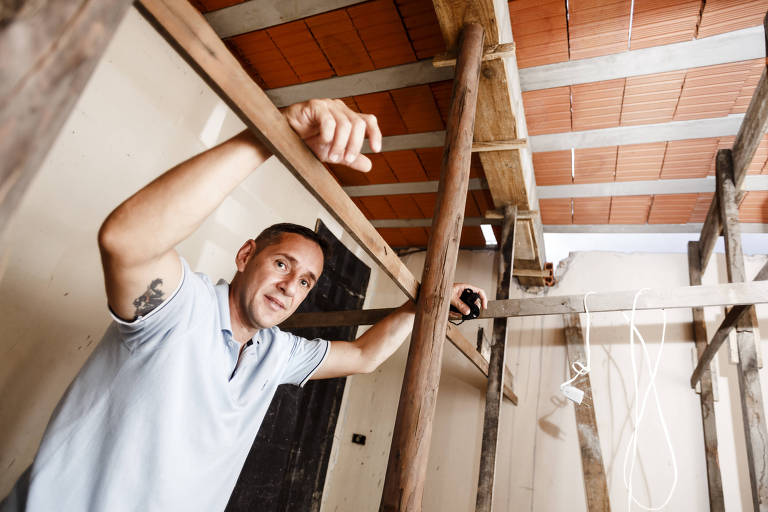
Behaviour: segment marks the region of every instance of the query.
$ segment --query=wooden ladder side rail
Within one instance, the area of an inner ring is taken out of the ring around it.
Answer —
[[[24,194],[62,128],[104,51],[131,4],[128,0],[58,0],[47,2],[4,2],[12,10],[3,12],[6,17],[0,27],[0,57],[3,78],[0,82],[0,194],[0,248],[8,224],[19,205]]]
[[[741,187],[746,176],[748,167],[765,133],[768,129],[768,61],[763,69],[759,82],[750,102],[743,121],[737,134],[733,145],[732,152],[734,183],[738,194],[737,203],[741,201],[743,194]],[[701,262],[700,269],[705,270],[714,248],[715,244],[723,229],[719,213],[718,198],[716,194],[711,203],[700,235],[699,246]],[[766,40],[766,53],[768,56],[768,12],[763,21]]]
[[[593,402],[592,406],[581,404],[573,404],[581,454],[582,468],[588,512],[610,512],[609,495],[595,412]],[[565,334],[568,356],[571,361],[586,361],[584,350],[584,339],[578,313],[563,315],[565,326]],[[586,374],[576,379],[572,385],[585,392],[585,397],[592,397],[590,377]]]
[[[699,360],[691,378],[691,386],[695,388],[702,376],[705,370],[711,362],[719,349],[728,337],[732,329],[736,327],[744,315],[752,309],[752,304],[735,306],[728,312],[710,341],[706,346],[705,350],[699,354]],[[768,280],[768,263],[766,263],[758,273],[753,281],[761,281]]]
[[[506,318],[494,318],[491,351],[489,366],[488,383],[486,390],[484,420],[476,501],[476,512],[488,512],[492,510],[499,428],[500,426],[501,400],[504,377],[506,344],[508,331]],[[501,239],[498,252],[498,277],[496,295],[497,300],[509,299],[514,259],[514,240],[517,206],[510,205],[505,207]]]
[[[710,512],[724,512],[725,508],[722,484],[722,477],[719,463],[717,430],[715,413],[712,374],[708,364],[701,375],[700,403],[707,475]],[[706,325],[703,308],[692,308],[694,344],[700,358],[707,347],[707,340]],[[688,245],[689,280],[691,285],[700,285],[702,272],[700,266],[701,260],[698,247],[698,242],[690,241]]]
[[[768,512],[768,468],[765,463],[768,459],[768,429],[766,425],[765,410],[760,382],[756,348],[755,332],[752,323],[751,315],[744,315],[737,327],[737,347],[739,358],[737,370],[750,479],[754,511]],[[716,163],[717,192],[725,242],[726,262],[729,283],[745,281],[745,272],[738,215],[737,189],[733,172],[732,151],[726,149],[718,151]]]
[[[422,502],[442,360],[442,351],[447,330],[452,282],[454,277],[468,186],[473,132],[475,119],[484,35],[483,27],[478,24],[465,24],[462,29],[456,70],[447,125],[446,142],[433,224],[427,247],[421,289],[417,303],[415,320],[392,439],[380,508],[383,512],[420,511]]]

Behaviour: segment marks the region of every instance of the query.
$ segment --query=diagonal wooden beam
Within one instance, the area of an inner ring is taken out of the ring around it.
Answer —
[[[721,473],[718,455],[718,444],[713,389],[712,374],[707,364],[701,380],[700,404],[707,471],[710,512],[725,512]],[[694,341],[698,355],[701,357],[707,347],[707,340],[706,325],[703,308],[692,308]],[[689,280],[691,285],[700,285],[702,272],[699,266],[701,261],[697,242],[691,241],[688,246]]]
[[[493,330],[488,381],[485,400],[485,409],[478,484],[476,499],[476,512],[488,512],[492,510],[499,428],[500,424],[501,400],[504,376],[507,330],[507,318],[496,318],[493,322]],[[506,206],[504,214],[501,242],[499,248],[499,267],[496,295],[496,300],[507,300],[509,295],[514,257],[514,239],[517,210],[515,206]]]
[[[71,111],[117,27],[132,3],[127,0],[58,0],[54,2],[4,2],[0,36],[0,238],[29,185]]]
[[[582,469],[588,512],[610,512],[610,506],[606,475],[602,455],[597,424],[594,407],[584,404],[573,404],[576,420],[581,455]],[[569,359],[573,361],[585,361],[584,339],[578,314],[573,313],[564,316],[566,342]],[[592,397],[591,384],[589,374],[578,377],[572,385],[585,392],[585,396]]]
[[[754,510],[761,512],[768,511],[768,433],[757,358],[755,333],[750,315],[745,315],[737,326],[737,347],[739,358],[737,367],[740,397]],[[716,172],[718,183],[718,201],[725,242],[726,264],[729,282],[736,283],[745,281],[744,259],[742,251],[738,217],[737,188],[732,159],[731,150],[720,150],[717,155]]]

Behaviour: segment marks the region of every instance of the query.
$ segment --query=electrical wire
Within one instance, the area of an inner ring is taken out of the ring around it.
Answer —
[[[638,298],[643,292],[649,290],[645,288],[638,291],[634,298],[630,321],[630,354],[632,365],[635,396],[634,419],[634,428],[627,447],[623,467],[624,485],[628,492],[627,501],[627,510],[631,511],[632,503],[647,511],[654,511],[663,509],[669,502],[675,491],[678,480],[678,469],[675,455],[666,421],[663,414],[655,382],[664,347],[667,320],[666,311],[662,309],[663,323],[659,352],[651,370],[651,358],[644,339],[635,324],[635,317]],[[673,474],[673,481],[668,495],[661,506],[647,506],[639,502],[633,495],[632,480],[635,466],[638,456],[638,443],[641,425],[644,418],[646,405],[651,392],[653,393],[659,419],[672,462]],[[642,399],[642,404],[638,409],[639,387],[639,377],[634,352],[634,338],[636,334],[643,351],[643,355],[648,361],[650,381]],[[630,459],[630,450],[632,455],[628,475],[627,472],[627,464]]]
[[[590,342],[591,320],[591,315],[587,303],[587,297],[595,293],[590,291],[584,295],[583,302],[586,315],[585,353],[586,357],[586,364],[579,361],[574,361],[571,365],[571,370],[575,373],[572,377],[561,384],[560,386],[561,392],[565,388],[570,385],[579,377],[587,374],[591,369],[591,349]]]

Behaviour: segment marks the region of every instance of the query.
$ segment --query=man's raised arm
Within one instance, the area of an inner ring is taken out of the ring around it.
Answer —
[[[268,151],[250,132],[244,132],[229,140],[174,167],[137,192],[114,210],[103,223],[98,236],[109,306],[121,318],[131,320],[150,312],[171,294],[181,280],[181,265],[174,247],[192,233],[245,178],[271,155]],[[372,149],[377,152],[381,146],[381,135],[374,116],[354,113],[339,100],[313,100],[286,108],[284,114],[290,125],[321,160],[345,164],[364,173],[372,168],[370,160],[360,153],[364,137],[368,137]]]

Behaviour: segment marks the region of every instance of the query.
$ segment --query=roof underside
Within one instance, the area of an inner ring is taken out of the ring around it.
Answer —
[[[372,0],[224,39],[250,75],[266,90],[413,63],[446,51],[431,0]],[[701,39],[762,24],[768,1],[698,0],[691,1],[649,0],[588,1],[584,0],[512,0],[509,7],[518,65],[522,69]],[[525,91],[522,95],[529,136],[729,117],[744,113],[762,72],[763,59],[753,59],[682,70]],[[713,176],[716,150],[732,146],[734,136],[725,136],[543,151],[532,150],[537,187],[633,181],[697,179]],[[703,222],[713,193],[691,193],[544,198],[539,203],[543,225],[648,224],[683,224]],[[442,81],[342,98],[352,109],[376,114],[384,136],[415,134],[444,130],[450,101],[451,81]],[[342,186],[419,182],[438,180],[442,148],[429,147],[372,154],[373,170],[366,175],[333,165],[329,168]],[[352,199],[370,220],[431,218],[436,193],[358,196]],[[378,227],[383,237],[393,247],[426,246],[429,227]],[[739,211],[741,222],[768,223],[768,190],[751,190],[745,195]],[[494,206],[488,189],[470,190],[465,217],[480,217]],[[764,139],[748,171],[751,175],[768,174],[768,139]],[[486,245],[479,226],[465,226],[462,235],[462,248]],[[240,4],[241,0],[194,0],[194,4],[204,13]],[[475,153],[470,177],[484,179],[482,167]]]

